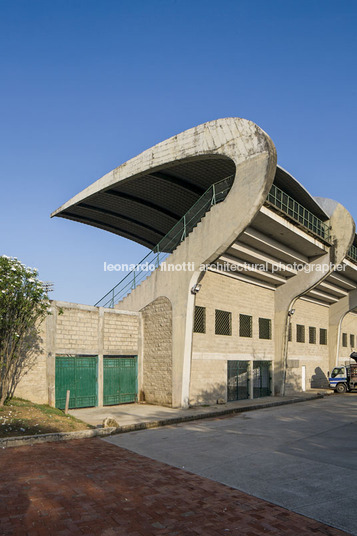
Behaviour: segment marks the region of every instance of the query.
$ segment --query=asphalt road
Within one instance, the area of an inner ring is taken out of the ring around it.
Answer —
[[[157,429],[134,432],[115,436],[104,440],[116,445],[230,486],[353,534],[357,535],[356,505],[357,501],[357,394],[330,395],[319,400],[260,410],[224,418],[200,421]]]

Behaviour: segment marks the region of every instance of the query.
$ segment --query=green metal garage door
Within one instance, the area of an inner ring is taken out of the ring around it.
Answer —
[[[137,397],[137,356],[105,356],[103,362],[103,405],[113,405],[125,403],[135,402]]]
[[[70,397],[69,408],[75,408],[97,406],[97,380],[98,360],[97,356],[76,356],[68,357],[56,356],[55,397],[56,395],[56,408],[65,409],[66,395],[67,390],[70,390]]]

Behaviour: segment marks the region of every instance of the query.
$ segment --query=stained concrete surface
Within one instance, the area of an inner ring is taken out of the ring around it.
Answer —
[[[354,514],[357,492],[357,394],[327,396],[323,399],[285,406],[276,407],[227,417],[181,424],[158,429],[135,432],[111,437],[104,440],[135,452],[225,484],[348,532],[357,536],[357,522]]]
[[[93,407],[76,409],[72,409],[68,412],[73,416],[93,426],[101,426],[105,418],[109,416],[114,417],[120,426],[133,425],[143,423],[150,423],[160,421],[166,421],[170,419],[201,418],[204,416],[215,416],[220,413],[225,412],[233,412],[236,410],[242,411],[256,409],[266,405],[276,405],[294,403],[307,399],[315,398],[321,395],[332,394],[332,391],[327,391],[323,389],[312,389],[306,392],[283,397],[275,396],[266,397],[250,400],[242,400],[221,404],[202,406],[195,406],[187,409],[166,407],[157,405],[131,403],[133,404],[123,404],[112,406]]]

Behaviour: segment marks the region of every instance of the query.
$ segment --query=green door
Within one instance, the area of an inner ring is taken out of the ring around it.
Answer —
[[[227,363],[227,401],[235,401],[249,398],[249,376],[248,372],[249,368],[249,361],[242,361],[228,360]]]
[[[69,408],[75,408],[97,406],[97,375],[98,361],[97,356],[76,356],[68,357],[56,356],[56,368],[55,385],[56,407],[61,409],[65,409],[66,393],[70,389],[70,397]]]
[[[125,403],[135,402],[137,397],[137,356],[106,356],[103,361],[103,405],[113,405]]]
[[[258,398],[272,395],[271,394],[271,362],[267,361],[255,361],[253,365],[253,398]]]

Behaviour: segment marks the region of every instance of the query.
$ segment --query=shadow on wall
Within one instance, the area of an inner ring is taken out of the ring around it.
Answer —
[[[201,390],[197,392],[192,393],[190,397],[190,405],[210,405],[220,403],[225,403],[227,400],[227,385],[224,383],[217,383],[210,386],[210,388],[206,390]]]
[[[315,372],[311,378],[311,388],[328,388],[329,384],[327,376],[320,367],[315,367]]]
[[[302,375],[301,368],[293,368],[295,369],[289,368],[288,371],[286,385],[286,394],[292,394],[302,391]],[[324,388],[324,389],[329,387],[328,379],[326,374],[320,367],[316,367],[314,374],[310,377],[312,379],[306,378],[306,388]]]

